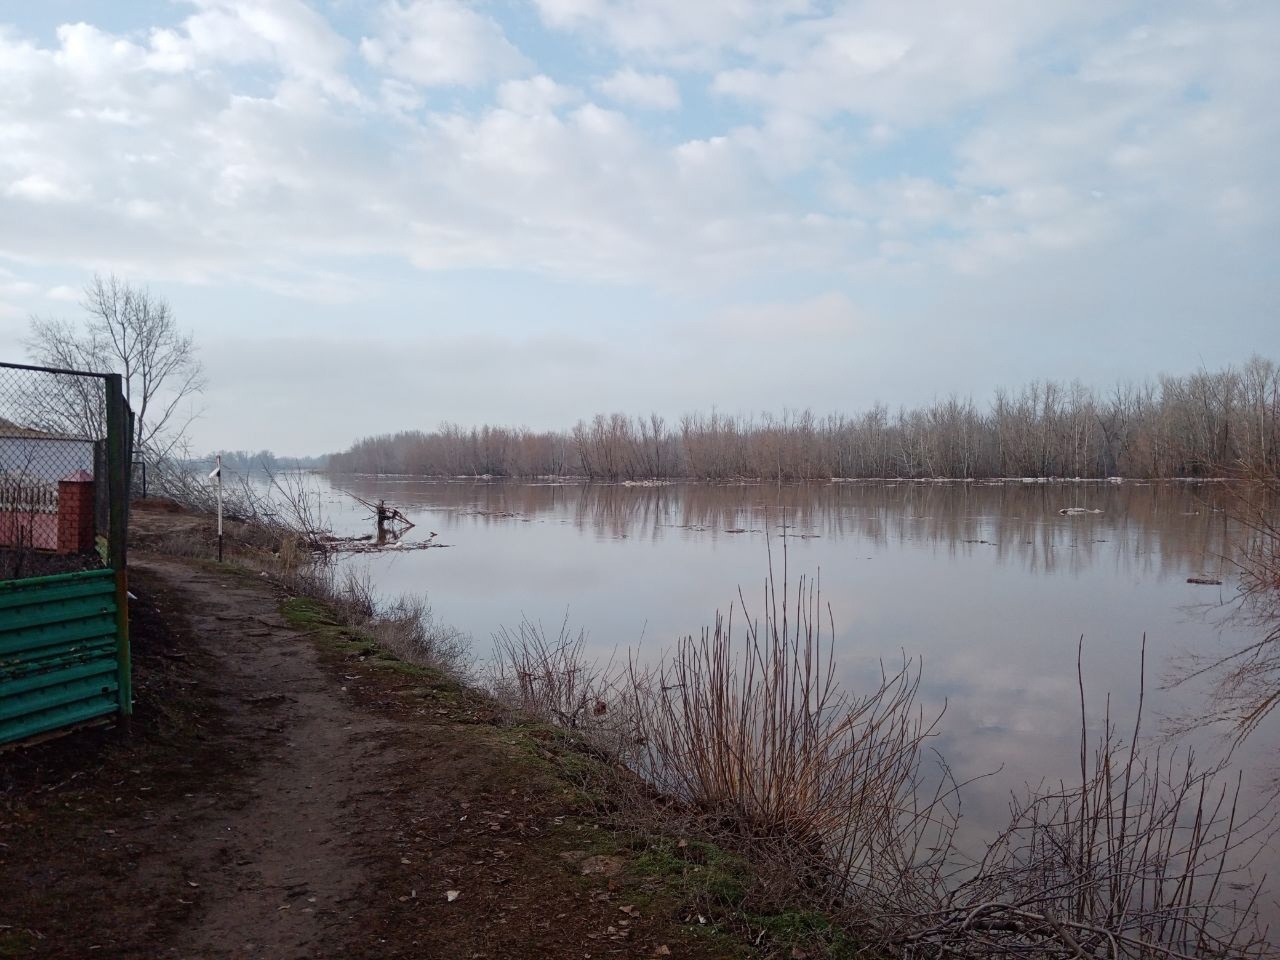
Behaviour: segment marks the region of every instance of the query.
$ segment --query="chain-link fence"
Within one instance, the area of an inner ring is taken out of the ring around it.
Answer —
[[[112,512],[123,510],[125,504],[113,504],[113,473],[128,478],[128,467],[121,457],[113,456],[113,420],[127,435],[130,418],[127,412],[110,408],[123,405],[118,377],[0,364],[0,581],[99,568],[112,565]],[[122,491],[127,497],[127,479]]]

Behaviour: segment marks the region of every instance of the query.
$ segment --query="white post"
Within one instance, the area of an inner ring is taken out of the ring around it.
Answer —
[[[221,457],[220,453],[217,457],[217,464],[215,472],[217,481],[217,511],[218,563],[223,561],[223,489]]]

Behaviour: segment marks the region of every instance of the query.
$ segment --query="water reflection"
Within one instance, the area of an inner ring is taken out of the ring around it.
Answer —
[[[447,482],[344,478],[341,487],[365,499],[380,497],[444,514],[436,523],[447,529],[554,520],[599,538],[659,541],[693,535],[711,542],[769,531],[781,535],[784,516],[790,533],[800,538],[860,539],[875,545],[914,542],[944,548],[957,558],[988,553],[998,564],[1015,563],[1035,573],[1078,572],[1099,562],[1111,562],[1117,572],[1169,575],[1189,569],[1217,572],[1230,549],[1229,522],[1223,507],[1224,494],[1216,484],[1087,483],[1069,484],[877,482],[772,485],[742,484],[596,485],[561,483]],[[1066,516],[1059,511],[1077,506],[1102,513]]]

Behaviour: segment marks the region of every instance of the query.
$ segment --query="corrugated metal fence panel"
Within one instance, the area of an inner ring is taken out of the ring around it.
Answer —
[[[107,569],[20,580],[0,582],[0,743],[10,742],[115,712],[118,707],[117,629],[114,572]]]

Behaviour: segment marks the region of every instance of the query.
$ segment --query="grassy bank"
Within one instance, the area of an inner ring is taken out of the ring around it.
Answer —
[[[553,829],[535,841],[541,858],[564,865],[569,882],[587,887],[604,877],[612,897],[619,902],[619,919],[602,939],[627,942],[631,916],[656,918],[668,932],[664,944],[673,954],[686,955],[691,947],[722,957],[785,957],[854,956],[853,944],[831,919],[800,904],[770,897],[751,861],[715,843],[670,831],[654,805],[649,816],[639,817],[638,796],[646,792],[636,778],[581,735],[514,710],[477,686],[468,683],[431,655],[412,659],[412,648],[402,646],[403,628],[390,631],[396,639],[389,646],[384,621],[375,616],[360,624],[362,604],[351,605],[347,592],[339,589],[334,597],[294,596],[283,601],[282,611],[290,624],[309,633],[336,675],[358,663],[383,675],[387,689],[409,697],[414,707],[452,725],[451,733],[467,748],[504,758],[500,774],[525,796],[554,797],[565,806]]]

